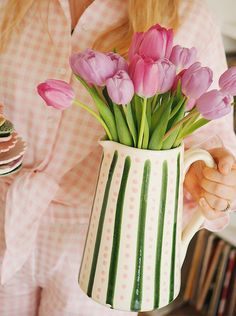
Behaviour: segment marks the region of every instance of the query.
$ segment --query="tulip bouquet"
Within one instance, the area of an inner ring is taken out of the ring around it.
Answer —
[[[202,66],[197,60],[197,52],[195,48],[184,48],[178,45],[173,46],[173,30],[168,30],[156,24],[146,32],[134,34],[127,61],[116,52],[103,53],[89,49],[71,56],[70,63],[73,72],[91,96],[96,106],[97,111],[75,98],[75,94],[71,86],[65,82],[57,80],[49,80],[38,85],[38,92],[48,105],[60,109],[65,109],[72,104],[78,105],[93,115],[104,128],[107,138],[99,143],[104,148],[101,166],[99,173],[87,238],[80,270],[79,283],[82,290],[90,297],[104,305],[120,310],[133,311],[148,311],[168,305],[177,295],[179,290],[181,262],[189,241],[195,232],[202,224],[204,219],[200,212],[195,213],[182,235],[183,189],[183,174],[194,161],[204,160],[208,167],[213,167],[214,162],[209,153],[199,149],[184,152],[182,143],[184,138],[212,120],[220,118],[231,111],[232,96],[236,96],[236,66],[223,73],[219,80],[220,90],[208,90],[213,80],[212,70]]]
[[[178,45],[173,47],[173,30],[164,28],[159,25],[155,25],[145,32],[134,34],[128,56],[128,62],[116,52],[103,53],[88,49],[84,52],[73,54],[70,59],[70,64],[73,72],[90,94],[96,105],[98,113],[94,111],[85,104],[75,99],[75,95],[70,85],[58,80],[48,80],[38,86],[38,92],[48,105],[60,109],[65,109],[73,103],[80,106],[89,112],[101,123],[105,130],[108,139],[128,146],[153,150],[169,149],[179,146],[184,138],[211,120],[220,118],[231,111],[232,96],[236,96],[236,67],[232,67],[222,74],[219,80],[220,90],[208,90],[213,80],[213,74],[211,69],[207,67],[202,67],[200,63],[196,61],[197,53],[195,48],[184,48]]]

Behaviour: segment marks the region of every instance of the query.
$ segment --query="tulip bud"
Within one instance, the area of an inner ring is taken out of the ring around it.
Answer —
[[[153,60],[157,60],[161,58],[169,58],[172,50],[173,44],[173,30],[171,29],[167,30],[167,29],[160,26],[161,25],[156,24],[150,28],[147,32],[141,33],[135,33],[133,36],[131,45],[129,51],[129,60],[131,61],[135,54],[138,54],[143,56],[152,58]]]
[[[148,98],[153,96],[157,93],[158,87],[158,82],[157,78],[158,74],[158,67],[157,62],[153,61],[151,58],[139,56],[140,55],[135,55],[135,56],[132,60],[129,66],[129,74],[132,80],[134,85],[134,89],[135,93],[142,97]]]
[[[110,57],[103,53],[98,52],[88,49],[83,52],[72,55],[70,59],[70,64],[72,69],[74,73],[78,75],[88,83],[93,85],[104,86],[107,79],[115,74],[116,70],[116,64],[112,61]]]
[[[177,68],[179,70],[176,72],[180,72],[180,71],[189,67],[196,61],[197,53],[197,51],[195,47],[193,47],[190,49],[179,46],[181,45],[178,45],[174,46],[171,53],[170,60]]]
[[[184,95],[192,99],[198,99],[202,94],[206,92],[212,83],[213,79],[213,73],[211,69],[207,67],[201,67],[201,64],[198,62],[196,62],[187,69],[184,73],[182,77],[182,91]]]
[[[135,32],[133,35],[131,44],[129,50],[128,56],[130,61],[131,61],[133,57],[137,54],[138,54],[140,45],[143,39],[144,33],[142,32]]]
[[[146,32],[144,33],[138,52],[140,55],[152,58],[153,60],[157,60],[161,58],[165,58],[169,59],[172,50],[173,44],[173,31],[172,29],[166,30],[168,29],[164,28],[157,24],[152,27]]]
[[[47,80],[43,83],[39,84],[37,87],[38,94],[42,97],[48,106],[51,106],[57,109],[62,110],[66,109],[67,108],[72,105],[74,98],[75,100],[75,95],[73,90],[71,86],[67,83],[60,80],[50,79],[48,80]]]
[[[168,59],[159,59],[157,62],[158,70],[156,79],[158,84],[157,91],[159,93],[164,93],[170,90],[173,85],[176,75],[176,69],[175,65],[171,63]]]
[[[231,100],[230,96],[225,94],[221,91],[216,90],[212,90],[208,92],[207,92],[200,97],[197,101],[196,107],[203,117],[209,120],[217,119],[222,117],[230,113],[231,109]]]
[[[123,70],[119,70],[112,78],[107,79],[106,84],[108,93],[112,101],[117,104],[123,104],[121,105],[127,104],[131,101],[134,94],[134,88],[133,83],[129,76],[127,72]]]
[[[128,65],[126,61],[123,57],[116,53],[110,52],[105,54],[113,61],[117,73],[119,70],[123,70],[127,72],[128,70]]]
[[[221,76],[219,80],[219,85],[222,91],[229,94],[233,96],[236,96],[236,66],[234,66],[225,71]]]

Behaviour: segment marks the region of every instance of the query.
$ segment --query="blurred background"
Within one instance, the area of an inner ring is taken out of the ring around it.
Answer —
[[[140,316],[160,316],[164,315],[173,316],[236,316],[236,212],[231,215],[230,225],[223,231],[217,234],[210,233],[204,230],[200,231],[191,242],[188,251],[182,270],[182,282],[180,295],[173,303],[162,309],[149,313],[141,313]],[[211,10],[214,17],[220,26],[223,38],[228,64],[230,66],[236,66],[236,0],[206,0]],[[236,113],[234,126],[236,131]]]

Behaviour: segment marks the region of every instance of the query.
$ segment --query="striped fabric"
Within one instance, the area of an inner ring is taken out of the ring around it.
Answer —
[[[6,51],[0,55],[0,104],[4,104],[4,113],[14,124],[17,131],[28,142],[28,149],[22,170],[18,174],[0,179],[0,234],[1,280],[6,285],[0,288],[0,315],[33,315],[32,309],[37,313],[38,296],[41,290],[40,315],[106,315],[119,314],[95,303],[84,295],[78,285],[77,279],[101,157],[101,151],[96,142],[103,134],[102,129],[90,115],[77,107],[61,112],[45,106],[35,89],[37,84],[49,78],[61,79],[71,82],[77,93],[78,98],[95,108],[86,92],[73,77],[67,61],[72,51],[80,51],[91,46],[99,34],[124,17],[126,10],[127,0],[95,0],[80,18],[72,36],[70,28],[71,23],[68,0],[42,0],[38,10],[36,1],[20,25],[19,30],[13,33]],[[177,33],[176,42],[186,46],[196,46],[199,52],[199,58],[204,65],[209,65],[214,71],[216,80],[226,66],[224,52],[220,34],[202,0],[181,0],[181,26]],[[232,122],[232,114],[207,126],[185,143],[187,147],[205,142],[205,146],[217,146],[219,138],[231,150],[236,154],[236,145]],[[184,222],[188,221],[195,209],[195,204],[190,200],[185,200]],[[227,216],[223,221],[205,222],[206,226],[213,230],[221,229],[228,221]],[[0,1],[0,18],[2,18],[1,6],[7,1]],[[218,134],[218,138],[209,138]]]

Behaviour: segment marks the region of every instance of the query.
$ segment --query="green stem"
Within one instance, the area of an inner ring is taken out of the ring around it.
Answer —
[[[143,100],[143,106],[142,113],[141,122],[139,134],[138,141],[138,148],[141,148],[142,146],[142,141],[144,132],[145,118],[146,112],[147,100],[145,97]]]
[[[186,100],[185,98],[181,98],[181,99],[172,111],[170,115],[169,120],[173,118],[180,109]]]
[[[105,130],[109,139],[109,140],[113,140],[110,132],[107,126],[100,116],[94,111],[88,107],[88,106],[77,100],[74,100],[74,104],[78,105],[79,106],[84,109],[96,118],[101,124]]]
[[[191,118],[198,112],[196,108],[194,108],[191,112],[176,124],[170,129],[169,130],[164,136],[163,139],[163,141],[169,137],[171,133],[181,126],[182,124],[186,122]]]

